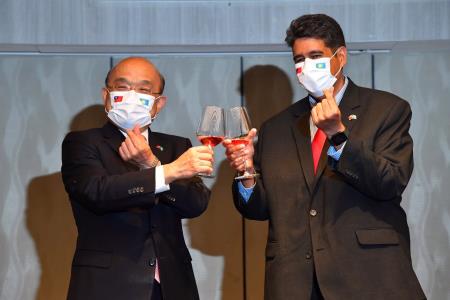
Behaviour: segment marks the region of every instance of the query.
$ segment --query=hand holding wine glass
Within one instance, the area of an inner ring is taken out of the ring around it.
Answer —
[[[253,166],[253,153],[254,155],[253,139],[256,135],[256,129],[251,129],[250,120],[247,111],[244,107],[233,107],[227,111],[226,118],[226,134],[227,140],[223,141],[226,148],[226,154],[231,166],[242,174],[234,178],[237,180],[253,179],[259,175],[255,173]]]
[[[206,106],[203,111],[201,120],[199,124],[197,132],[197,136],[199,140],[203,145],[207,146],[211,149],[219,144],[223,141],[225,133],[225,120],[224,111],[222,108],[215,106]],[[211,174],[199,174],[200,176],[213,178],[215,175]]]

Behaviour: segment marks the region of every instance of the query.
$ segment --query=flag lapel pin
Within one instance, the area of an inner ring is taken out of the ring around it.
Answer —
[[[357,116],[354,114],[352,114],[348,116],[348,120],[350,121],[355,120],[357,120]]]

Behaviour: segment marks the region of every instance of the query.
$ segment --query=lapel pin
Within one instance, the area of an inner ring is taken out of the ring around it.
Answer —
[[[358,117],[354,114],[352,114],[348,116],[348,120],[351,121],[352,120],[356,120],[357,118]]]
[[[158,150],[162,151],[165,149],[160,145],[156,145],[156,147]]]

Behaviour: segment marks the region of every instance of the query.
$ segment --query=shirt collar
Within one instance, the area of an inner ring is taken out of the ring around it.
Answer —
[[[348,85],[348,79],[345,75],[344,78],[344,84],[340,90],[335,96],[335,99],[338,107],[342,99],[346,89]],[[312,107],[316,104],[316,100],[310,95],[309,94],[309,99],[308,97],[311,107]]]

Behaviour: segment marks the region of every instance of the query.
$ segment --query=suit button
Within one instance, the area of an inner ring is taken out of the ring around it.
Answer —
[[[151,267],[155,266],[156,262],[156,260],[155,259],[151,259],[149,262],[149,264]]]
[[[317,211],[315,209],[311,209],[310,211],[310,215],[314,217],[317,215]]]
[[[312,258],[312,256],[311,252],[307,252],[305,256],[306,260],[307,258],[308,260]]]

